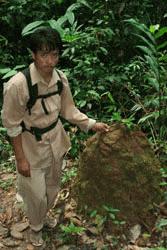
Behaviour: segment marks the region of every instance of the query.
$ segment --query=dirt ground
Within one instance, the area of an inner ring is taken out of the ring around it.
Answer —
[[[155,225],[149,233],[142,225],[136,225],[132,228],[128,236],[123,234],[119,235],[110,235],[108,228],[113,223],[110,223],[95,212],[91,214],[87,215],[83,213],[79,213],[76,208],[77,206],[76,202],[70,197],[70,182],[66,187],[62,188],[55,206],[50,213],[50,215],[56,217],[58,221],[58,225],[55,229],[51,230],[45,227],[44,232],[45,245],[42,247],[33,247],[29,242],[29,231],[28,222],[24,212],[24,207],[22,202],[18,202],[16,198],[16,177],[15,173],[3,172],[0,173],[1,186],[0,191],[1,204],[0,202],[0,249],[28,250],[42,249],[51,250],[91,250],[95,249],[100,250],[144,250],[148,249],[165,250],[167,246],[167,230],[166,226],[162,226],[163,222],[165,224],[167,216],[167,208],[165,204],[159,205],[156,210],[157,216],[157,220],[161,221],[159,228]],[[155,248],[159,246],[163,248]],[[12,180],[11,184],[9,180]],[[6,183],[3,186],[2,183]]]

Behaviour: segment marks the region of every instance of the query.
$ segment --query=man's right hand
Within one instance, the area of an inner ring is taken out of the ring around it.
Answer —
[[[29,162],[25,159],[27,158],[25,158],[17,160],[17,167],[18,173],[26,177],[31,177],[30,168],[30,166]]]
[[[20,134],[15,137],[11,137],[11,141],[13,146],[16,159],[17,163],[17,167],[18,173],[26,177],[30,177],[31,176],[30,169],[30,165],[25,156],[22,145],[22,135]]]

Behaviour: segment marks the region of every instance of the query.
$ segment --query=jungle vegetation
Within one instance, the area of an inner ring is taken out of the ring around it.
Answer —
[[[64,45],[63,52],[58,67],[65,72],[69,80],[71,89],[75,102],[79,109],[91,117],[109,124],[114,121],[121,122],[130,128],[137,125],[146,135],[156,155],[160,160],[162,167],[163,186],[165,191],[165,200],[167,200],[167,184],[166,180],[167,176],[167,146],[166,142],[167,134],[167,41],[167,1],[163,0],[122,0],[124,1],[116,0],[36,0],[0,0],[0,108],[2,107],[3,99],[3,85],[13,75],[18,71],[24,69],[31,61],[31,57],[29,52],[24,45],[24,38],[35,29],[42,25],[50,26],[56,29],[60,32]],[[70,153],[70,158],[77,159],[79,152],[83,150],[85,140],[91,133],[85,134],[76,128],[72,128],[64,121],[65,128],[71,136],[72,146]],[[5,130],[0,120],[0,160],[5,156],[1,153],[12,149],[4,141]],[[64,182],[77,174],[75,166],[72,172],[67,173],[63,180]],[[165,219],[165,227],[167,222]]]
[[[72,0],[39,0],[35,1],[31,0],[0,0],[0,7],[1,24],[0,45],[0,60],[1,94],[0,99],[2,104],[2,85],[11,76],[28,65],[31,60],[29,54],[22,41],[23,37],[41,25],[49,25],[54,28],[58,29],[61,34],[64,44],[64,48],[59,67],[65,71],[68,77],[75,101],[78,107],[85,112],[91,117],[108,122],[117,121],[121,121],[130,127],[137,123],[147,135],[154,148],[155,151],[165,162],[167,149],[166,145],[167,129],[166,125],[167,119],[167,89],[166,87],[167,75],[166,69],[167,65],[167,54],[166,56],[167,44],[166,38],[167,32],[167,5],[166,1],[144,0],[127,1],[105,0],[91,1],[80,0],[76,1]],[[78,143],[72,154],[76,155],[79,148]],[[75,145],[77,139],[72,138]],[[84,136],[78,132],[82,138]]]

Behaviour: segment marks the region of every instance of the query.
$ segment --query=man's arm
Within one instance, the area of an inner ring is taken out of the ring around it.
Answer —
[[[11,142],[13,146],[14,151],[16,160],[17,162],[17,169],[19,173],[20,174],[26,177],[30,177],[31,176],[30,171],[30,165],[25,156],[23,150],[22,145],[22,141],[21,134],[20,134],[15,137],[11,137]]]
[[[109,130],[109,126],[106,124],[102,122],[96,122],[96,120],[92,119],[91,119],[81,112],[78,109],[75,105],[68,82],[68,80],[64,74],[62,74],[63,84],[63,90],[61,96],[61,110],[60,115],[71,123],[76,125],[80,127],[80,129],[86,132],[89,130],[92,130],[96,132],[108,132]]]
[[[22,139],[21,135],[22,131],[22,127],[20,125],[23,119],[25,112],[26,108],[26,104],[29,97],[28,92],[26,86],[26,80],[23,74],[19,72],[19,73],[12,77],[8,82],[4,84],[4,93],[3,98],[4,96],[2,112],[1,113],[3,126],[7,129],[7,133],[11,140],[13,147],[16,159],[18,172],[22,175],[26,176],[30,176],[30,168],[24,153],[22,145]]]

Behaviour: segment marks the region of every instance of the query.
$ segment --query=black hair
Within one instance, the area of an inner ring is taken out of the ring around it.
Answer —
[[[31,51],[35,53],[40,50],[44,50],[44,49],[49,52],[53,50],[58,50],[61,55],[62,49],[62,41],[60,35],[58,31],[52,28],[48,27],[43,27],[36,29],[34,32],[27,36],[26,41],[25,39],[26,45]]]

